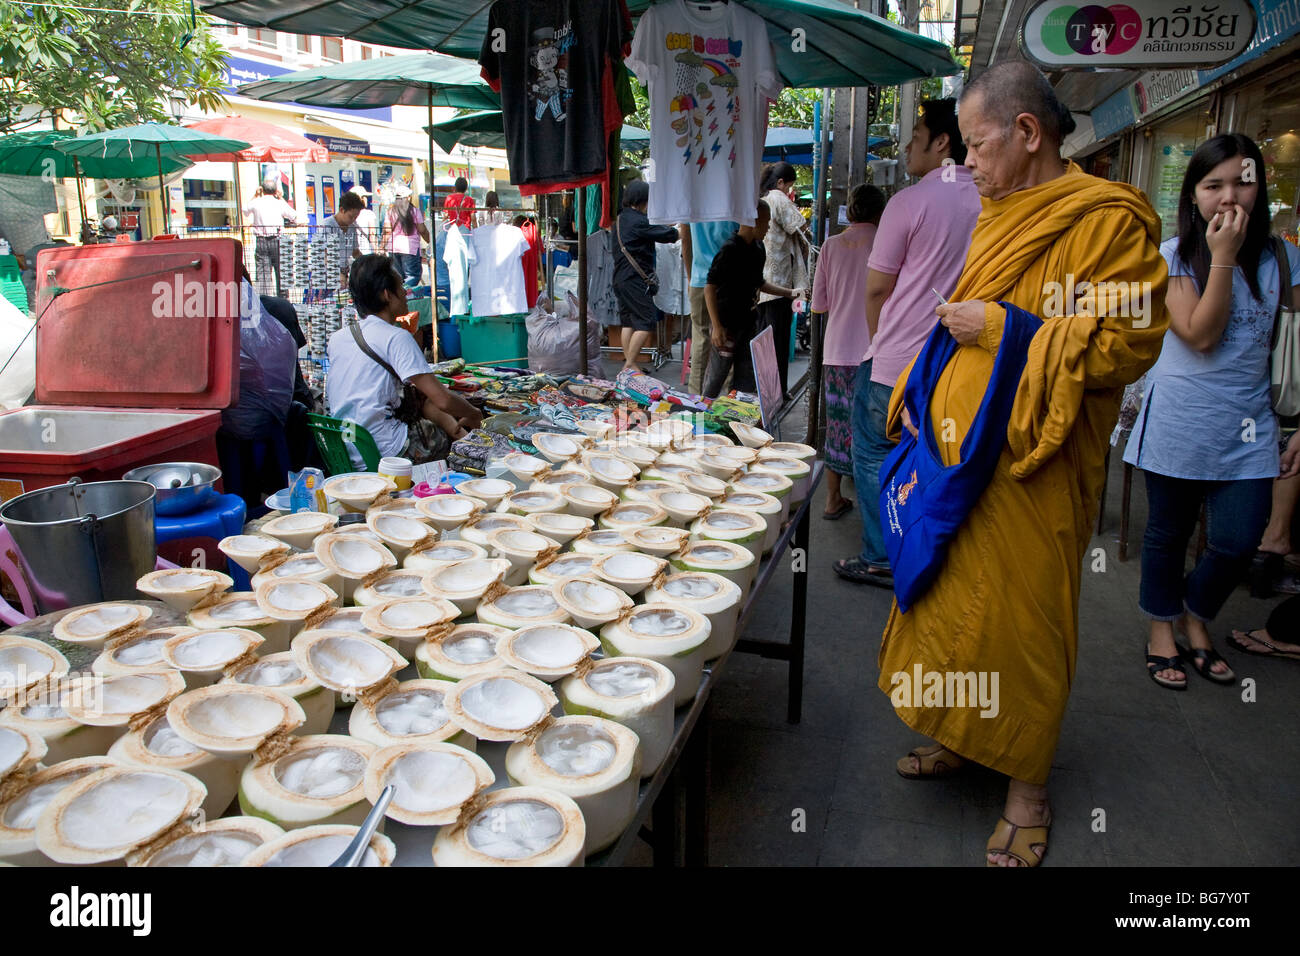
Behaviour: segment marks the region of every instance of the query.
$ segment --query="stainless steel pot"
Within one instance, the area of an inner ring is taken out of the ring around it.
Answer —
[[[155,567],[154,486],[146,482],[124,480],[86,483],[74,478],[65,484],[44,488],[18,496],[0,507],[0,518],[14,539],[35,603],[42,614],[88,603],[137,598],[136,581]]]
[[[222,475],[221,469],[208,464],[189,462],[148,464],[131,470],[123,474],[123,480],[148,482],[156,488],[155,509],[157,515],[172,516],[188,514],[204,507],[216,496],[215,483]]]

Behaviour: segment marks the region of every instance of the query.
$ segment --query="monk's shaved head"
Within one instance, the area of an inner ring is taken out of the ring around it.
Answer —
[[[996,65],[986,71],[966,87],[962,95],[962,104],[967,103],[971,97],[978,97],[978,106],[985,115],[1004,129],[1011,129],[1019,115],[1027,113],[1035,117],[1045,138],[1059,145],[1066,135],[1074,131],[1076,124],[1069,112],[1059,100],[1043,73],[1035,66],[1025,61],[1013,60]]]

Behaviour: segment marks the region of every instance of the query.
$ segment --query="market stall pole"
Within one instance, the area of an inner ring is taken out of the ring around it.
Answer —
[[[579,323],[580,365],[583,374],[587,374],[589,357],[588,352],[588,324],[587,305],[588,299],[587,276],[587,238],[586,203],[580,200],[579,190],[574,189],[574,202],[577,212],[578,252],[578,274]]]

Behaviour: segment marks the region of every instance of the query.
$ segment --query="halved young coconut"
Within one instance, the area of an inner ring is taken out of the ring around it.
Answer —
[[[693,435],[678,444],[680,448],[687,449],[691,448],[706,449],[729,446],[734,443],[724,434],[707,432]]]
[[[371,632],[365,627],[364,618],[367,606],[342,608],[331,607],[324,609],[314,620],[312,630],[339,630],[362,634],[389,643],[392,638]]]
[[[337,607],[342,603],[338,593],[322,583],[305,579],[285,578],[287,579],[265,581],[256,590],[258,604],[268,616],[288,622],[291,637],[302,629],[308,620],[317,617],[328,608]],[[348,581],[345,577],[345,589]]]
[[[50,677],[22,691],[0,714],[0,726],[7,726],[37,735],[46,743],[44,762],[50,766],[65,760],[104,754],[122,732],[121,726],[90,726],[73,719],[62,707],[60,700],[68,682],[67,678]]]
[[[364,820],[369,808],[364,799],[363,780],[367,763],[377,748],[367,742],[348,736],[324,734],[297,738],[281,756],[263,763],[250,761],[242,772],[239,790],[239,803],[243,813],[268,819],[287,830],[320,824],[343,824],[358,825]]]
[[[512,741],[522,739],[548,719],[558,700],[549,685],[517,670],[505,668],[464,679],[456,683],[444,698],[444,705],[451,720],[481,741]]]
[[[432,851],[435,867],[476,866],[582,866],[586,827],[580,808],[572,799],[555,791],[539,787],[513,787],[487,793],[472,815],[453,826],[442,826],[434,840]]]
[[[566,713],[602,717],[626,726],[638,735],[641,747],[641,775],[650,777],[659,769],[671,746],[674,735],[674,701],[676,681],[672,671],[659,662],[641,658],[620,656],[597,661],[583,673],[567,677],[559,685],[562,704]]]
[[[347,850],[360,828],[356,825],[313,825],[295,829],[265,843],[247,855],[239,865],[249,867],[329,867]],[[390,867],[396,856],[396,847],[392,840],[377,832],[373,834],[358,867]]]
[[[393,599],[416,597],[426,594],[425,580],[429,572],[410,569],[394,569],[379,573],[370,583],[358,586],[353,595],[355,609],[377,605]]]
[[[709,453],[718,458],[732,459],[739,467],[747,466],[757,460],[759,453],[756,449],[728,444],[711,449]]]
[[[318,560],[341,577],[343,581],[342,599],[344,604],[350,604],[358,583],[379,571],[396,567],[397,561],[394,555],[386,548],[366,539],[352,535],[327,534],[315,539],[313,550]]]
[[[505,514],[513,514],[525,517],[538,514],[563,512],[567,506],[565,499],[553,488],[518,491],[506,496],[497,507],[497,512]]]
[[[251,592],[233,592],[222,595],[212,604],[201,604],[192,609],[187,617],[187,625],[204,630],[229,627],[244,628],[258,633],[265,639],[261,649],[262,653],[278,653],[288,649],[290,638],[290,623],[268,615],[258,603],[256,594]]]
[[[555,463],[562,463],[574,458],[582,452],[585,443],[580,443],[567,436],[552,432],[537,432],[530,436],[530,441],[546,459]]]
[[[752,552],[757,562],[763,554],[763,545],[767,530],[767,521],[763,516],[751,511],[717,508],[707,513],[691,525],[692,540],[726,541],[741,545]]]
[[[453,686],[453,682],[430,679],[416,679],[402,682],[381,696],[359,700],[352,710],[349,719],[349,733],[354,737],[368,741],[380,748],[409,743],[451,743],[471,751],[475,749],[475,739],[450,720],[444,705],[444,697]]]
[[[520,452],[513,452],[506,455],[503,461],[504,465],[521,482],[526,486],[537,480],[551,469],[550,463],[540,458]]]
[[[496,653],[498,643],[512,631],[508,628],[478,623],[470,623],[457,626],[446,633],[437,635],[423,642],[415,651],[414,662],[420,677],[433,680],[454,682],[483,673],[501,669],[505,666]]]
[[[784,475],[768,472],[751,472],[739,476],[729,484],[729,493],[752,493],[767,494],[777,499],[781,506],[781,511],[778,520],[778,526],[783,526],[789,518],[793,481]]]
[[[773,441],[773,436],[760,428],[740,422],[733,421],[728,424],[730,428],[740,442],[747,447],[760,448],[770,445]]]
[[[647,479],[643,477],[623,490],[620,495],[621,500],[628,503],[643,503],[656,501],[654,497],[658,492],[668,490],[685,491],[685,487],[679,483],[662,480]]]
[[[709,452],[708,448],[685,447],[678,450],[662,452],[657,459],[656,468],[684,469],[688,472],[703,473],[700,463],[701,456]]]
[[[47,752],[47,746],[43,738],[32,731],[13,726],[0,726],[0,791],[7,789],[33,772]]]
[[[617,551],[630,551],[634,549],[624,532],[620,530],[610,529],[594,529],[580,535],[574,539],[571,546],[574,553],[596,556]]]
[[[12,700],[39,682],[63,677],[69,672],[70,664],[61,652],[42,641],[15,635],[0,634],[0,702]]]
[[[367,608],[362,617],[363,626],[382,640],[387,639],[402,656],[409,659],[419,645],[438,630],[459,616],[459,608],[450,601],[430,596],[412,598],[400,598]]]
[[[543,513],[528,514],[526,519],[534,531],[554,541],[562,546],[584,531],[591,529],[595,525],[593,519],[565,513]]]
[[[407,664],[406,660],[392,648],[376,639],[351,632],[313,630],[300,635],[293,643],[292,656],[301,671],[328,689],[343,695],[344,699],[354,701],[388,688],[394,674]]]
[[[684,528],[707,512],[713,503],[710,498],[678,488],[666,488],[653,494],[652,499],[656,506],[664,511],[668,517],[667,524],[676,528]]]
[[[535,563],[549,555],[558,553],[560,546],[551,539],[533,532],[510,529],[503,529],[489,534],[487,546],[493,555],[508,562],[508,568],[504,577],[505,583],[510,586],[522,584],[527,578],[528,571]]]
[[[651,528],[640,528],[625,533],[625,537],[634,550],[657,557],[666,558],[680,549],[689,537],[689,531],[684,528],[659,526]]]
[[[548,586],[562,580],[590,574],[596,555],[569,552],[550,556],[538,562],[528,573],[529,584]]]
[[[741,608],[742,593],[738,584],[717,574],[706,572],[683,572],[670,575],[648,589],[645,596],[647,603],[666,604],[688,608],[705,616],[710,622],[710,636],[704,647],[705,660],[713,660],[732,648],[736,637],[736,624]]]
[[[608,490],[616,492],[633,482],[640,472],[640,467],[626,460],[611,454],[588,453],[583,459],[584,467],[591,475],[596,484]]]
[[[53,798],[66,787],[91,773],[115,765],[112,760],[103,756],[85,756],[57,762],[26,777],[12,795],[0,802],[0,861],[15,866],[49,866],[55,864],[36,848],[36,825],[40,816]]]
[[[404,559],[411,550],[426,547],[437,539],[438,531],[425,521],[380,509],[373,509],[367,515],[366,526],[378,536],[399,562]]]
[[[592,420],[580,420],[575,423],[577,428],[594,441],[600,441],[612,435],[615,429],[614,423],[606,421]]]
[[[720,509],[747,511],[758,515],[766,521],[766,530],[763,538],[762,555],[768,554],[774,546],[779,537],[781,528],[780,519],[783,508],[781,502],[775,497],[766,493],[751,491],[732,491],[717,504]]]
[[[706,497],[715,502],[725,495],[727,488],[727,483],[711,475],[696,473],[688,473],[682,476],[681,481],[690,492]]]
[[[790,479],[793,485],[791,493],[791,509],[796,511],[807,497],[810,484],[811,467],[808,462],[798,459],[770,453],[765,451],[750,468],[750,472],[779,474]]]
[[[818,456],[817,449],[807,443],[779,441],[771,444],[763,449],[760,457],[779,456],[800,460],[811,466]]]
[[[238,534],[223,538],[218,544],[219,550],[249,574],[255,573],[263,560],[273,554],[288,554],[290,546],[281,540],[261,534]]]
[[[599,520],[599,527],[622,531],[630,530],[641,527],[653,527],[668,523],[669,519],[667,512],[656,504],[649,502],[642,503],[635,502],[618,505],[601,514]]]
[[[367,520],[374,515],[384,514],[414,520],[432,526],[432,520],[418,508],[418,498],[398,498],[372,506],[366,513]]]
[[[551,585],[556,602],[570,617],[578,627],[590,629],[616,619],[633,606],[634,602],[624,589],[595,577],[593,569],[592,575],[559,580]]]
[[[634,598],[645,590],[655,578],[668,565],[664,559],[636,552],[614,552],[598,557],[593,566],[593,573],[602,580],[610,583],[624,591],[628,596]]]
[[[456,823],[465,805],[495,781],[495,775],[483,759],[458,746],[426,739],[419,739],[386,746],[375,753],[366,771],[365,788],[367,799],[376,804],[383,790],[390,785],[396,788],[385,815],[389,818],[413,826],[440,826]]]
[[[586,471],[576,467],[563,467],[540,475],[528,485],[530,490],[561,489],[563,485],[573,483],[591,483],[590,475]]]
[[[177,626],[138,632],[110,642],[91,665],[92,673],[108,675],[167,669],[172,666],[166,661],[163,651],[167,641],[180,634],[196,633],[197,629],[185,626]]]
[[[495,532],[503,530],[530,531],[532,526],[521,516],[496,513],[485,513],[474,518],[464,524],[460,530],[460,539],[490,549],[489,538]]]
[[[264,656],[231,672],[220,684],[238,684],[270,688],[294,699],[304,712],[304,721],[296,731],[303,735],[326,733],[337,703],[334,692],[325,688],[314,678],[304,673],[293,659],[293,653],[289,651]]]
[[[488,558],[487,548],[467,541],[457,540],[440,541],[424,551],[410,553],[402,564],[405,569],[425,572],[437,569],[451,563],[479,558]]]
[[[321,487],[326,496],[338,502],[344,512],[363,513],[372,506],[383,496],[397,490],[396,484],[389,478],[376,474],[358,474],[337,476],[326,480]]]
[[[339,525],[329,533],[333,534],[360,537],[381,546],[387,548],[388,544],[383,538],[364,523],[353,520],[345,522],[341,520]],[[362,516],[349,514],[347,517],[355,519]],[[378,511],[378,507],[370,510]]]
[[[568,614],[557,603],[549,587],[529,585],[511,588],[487,601],[480,603],[476,613],[480,622],[515,629],[535,624],[568,622]]]
[[[210,753],[195,746],[177,734],[164,713],[117,739],[106,753],[117,765],[185,772],[201,782],[206,790],[202,805],[205,816],[214,819],[222,815],[234,799],[243,760]]]
[[[582,517],[594,518],[618,503],[618,495],[606,488],[583,482],[560,485],[560,492],[567,504],[568,513]],[[624,486],[631,483],[625,481]]]
[[[443,535],[454,533],[468,520],[485,509],[484,503],[466,495],[442,494],[418,499],[416,505],[420,512],[424,514]]]
[[[516,490],[512,482],[497,478],[478,478],[463,481],[456,485],[454,490],[457,494],[470,496],[475,499],[482,501],[488,508],[493,508],[507,495]]]
[[[180,613],[187,613],[195,604],[213,594],[228,591],[233,585],[233,580],[226,574],[212,570],[195,568],[177,568],[150,572],[139,579],[136,583],[137,590],[149,597],[163,602]]]
[[[692,462],[690,466],[682,464],[658,463],[653,467],[643,470],[640,479],[647,481],[657,481],[668,482],[685,487],[686,476],[693,474],[701,474]]]
[[[581,809],[587,832],[583,851],[584,856],[603,850],[614,842],[629,825],[636,811],[641,763],[638,738],[635,732],[617,723],[594,716],[567,716],[556,719],[534,738],[513,743],[507,751],[505,762],[510,781],[527,786],[544,787],[571,797]]]
[[[440,569],[426,573],[423,590],[429,595],[455,604],[460,616],[472,615],[485,594],[496,585],[502,582],[511,568],[511,562],[505,558],[475,559],[443,565]],[[497,534],[519,534],[506,531]]]
[[[101,769],[78,779],[53,796],[35,824],[37,847],[43,854],[58,863],[86,865],[120,860],[147,846],[178,827],[188,829],[206,795],[203,783],[189,774],[168,769],[121,766]]]
[[[306,550],[310,548],[312,542],[316,537],[333,529],[338,523],[338,516],[324,512],[299,512],[274,518],[262,525],[261,533],[272,536],[295,548]]]
[[[655,464],[659,453],[654,449],[643,444],[628,442],[627,441],[615,443],[611,450],[614,456],[630,463],[639,469],[649,468]]]
[[[701,470],[708,475],[724,482],[730,481],[739,471],[742,464],[730,456],[711,452],[705,452],[698,457]]]
[[[185,690],[185,679],[176,669],[106,676],[82,676],[69,679],[63,686],[59,703],[68,716],[77,721],[91,726],[124,728],[148,714],[159,712],[175,697]]]
[[[666,435],[674,446],[684,443],[694,435],[695,427],[691,421],[685,418],[675,417],[668,417],[655,420],[645,427],[644,431],[647,436],[652,437]]]
[[[545,681],[552,682],[570,674],[600,646],[598,640],[587,630],[567,624],[544,624],[517,629],[498,643],[497,654],[505,664]]]
[[[181,672],[188,689],[209,686],[224,676],[226,668],[247,662],[264,642],[263,638],[254,631],[240,628],[229,628],[202,630],[186,628],[166,641],[162,652],[165,663]]]
[[[633,656],[657,661],[672,670],[676,681],[675,706],[683,706],[695,697],[703,675],[704,651],[711,629],[708,619],[695,611],[667,604],[645,604],[632,610],[616,621],[601,627],[600,642],[609,656]]]
[[[269,821],[253,817],[238,816],[205,822],[202,828],[164,841],[132,860],[131,866],[150,867],[236,867],[255,850],[284,834],[282,829]]]
[[[736,583],[741,589],[743,602],[757,574],[758,561],[749,549],[729,541],[690,541],[680,552],[669,558],[670,563],[677,571],[694,571],[715,573]]]
[[[342,578],[330,568],[326,567],[311,551],[286,555],[274,554],[265,559],[250,581],[253,591],[269,580],[276,580],[286,578],[304,578],[322,583],[337,593],[342,591]]]
[[[152,609],[146,606],[124,602],[109,602],[91,605],[73,610],[65,615],[54,625],[53,636],[57,639],[72,644],[97,650],[102,649],[111,639],[120,637],[144,624],[152,615]]]
[[[182,694],[170,703],[167,710],[167,722],[178,738],[215,756],[227,759],[246,756],[253,753],[269,740],[287,735],[298,729],[305,720],[305,712],[293,698],[271,687],[232,683],[202,688]]]

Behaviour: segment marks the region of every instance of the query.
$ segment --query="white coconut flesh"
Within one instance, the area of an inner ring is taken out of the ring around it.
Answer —
[[[717,447],[707,452],[716,458],[721,459],[728,459],[738,465],[748,465],[757,459],[758,454],[756,450],[740,446],[729,445]]]
[[[673,518],[678,521],[696,517],[710,506],[711,500],[704,496],[684,491],[665,490],[658,493],[655,497],[657,504]]]
[[[413,598],[409,599],[396,599],[372,609],[373,619],[381,630],[403,636],[409,636],[454,619],[458,610],[447,602],[432,598]]]
[[[37,845],[45,855],[59,863],[90,863],[114,860],[153,840],[197,809],[205,794],[204,784],[187,774],[166,770],[113,767],[95,772],[65,788],[50,801],[37,823]]]
[[[680,706],[690,701],[696,693],[703,672],[704,648],[711,633],[711,626],[707,618],[696,612],[662,604],[648,605],[639,608],[620,621],[605,626],[601,632],[601,642],[613,653],[644,657],[662,663],[673,672],[676,684],[675,703]]]
[[[240,865],[259,867],[328,867],[346,850],[358,831],[358,826],[330,825],[318,825],[295,830],[268,842],[248,855]],[[397,850],[391,840],[381,834],[372,834],[370,842],[358,865],[362,867],[390,867]]]
[[[761,457],[755,467],[787,476],[796,481],[809,473],[810,467],[807,463],[797,459],[781,457]]]
[[[466,541],[455,541],[451,542],[440,542],[423,551],[410,554],[404,559],[404,567],[409,570],[426,571],[436,569],[452,563],[478,558],[484,558],[488,556],[486,549],[481,546]]]
[[[584,724],[567,723],[548,728],[540,734],[534,746],[541,761],[557,774],[566,777],[584,777],[600,773],[612,764],[617,754],[617,745],[610,735],[599,728]]]
[[[219,572],[202,569],[169,569],[151,572],[138,580],[136,586],[142,593],[161,599],[170,606],[183,613],[208,594],[229,589],[234,584],[230,577]]]
[[[367,525],[381,537],[408,547],[423,540],[433,533],[429,526],[420,521],[391,512],[381,512],[368,518]]]
[[[580,864],[586,831],[581,812],[572,800],[556,792],[536,787],[516,787],[490,794],[488,805],[476,814],[463,829],[443,828],[435,839],[433,851],[435,866],[468,865],[536,865],[567,866]]]
[[[368,756],[353,748],[341,746],[319,746],[300,749],[274,762],[274,779],[282,788],[300,797],[311,800],[323,800],[341,797],[362,784]]]
[[[63,693],[71,682],[65,680],[51,679],[27,689],[0,713],[0,724],[35,735],[42,740],[45,765],[52,766],[69,759],[103,754],[122,730],[118,727],[89,727],[74,719],[61,704]]]
[[[290,731],[304,723],[305,715],[301,707],[290,697],[270,688],[236,684],[224,684],[183,694],[169,705],[167,719],[174,733],[186,742],[217,755],[249,754],[275,732]]]
[[[666,564],[664,560],[636,552],[616,552],[601,557],[596,562],[594,568],[601,577],[620,584],[639,584],[642,588],[652,580]]]
[[[692,620],[684,614],[666,610],[648,610],[630,616],[626,622],[627,629],[635,634],[646,637],[665,638],[678,636],[692,627]]]
[[[204,753],[202,749],[191,744],[177,733],[166,716],[160,716],[149,723],[140,734],[140,742],[146,752],[155,756],[165,758],[182,758]]]
[[[0,782],[10,775],[41,759],[46,754],[46,745],[42,739],[34,735],[14,728],[0,726]]]
[[[175,670],[133,674],[109,675],[73,681],[61,696],[60,703],[69,716],[82,723],[94,726],[119,726],[127,723],[135,716],[171,699],[184,690],[184,678]]]
[[[262,530],[267,534],[286,540],[290,538],[301,540],[304,535],[318,534],[337,524],[337,516],[316,512],[300,512],[294,514],[279,516],[263,525]]]
[[[332,534],[329,539],[317,540],[316,555],[322,562],[331,567],[346,578],[359,579],[383,568],[396,566],[396,561],[388,550],[368,540],[354,536],[339,537]]]
[[[534,456],[521,453],[512,453],[505,456],[504,463],[507,468],[518,477],[522,479],[530,479],[551,466],[548,462]]]
[[[593,527],[594,523],[592,519],[580,516],[551,512],[544,512],[528,516],[529,524],[540,533],[562,544],[577,535]]]
[[[444,695],[440,690],[430,689],[400,690],[385,696],[373,707],[374,719],[386,734],[392,737],[404,737],[419,736],[437,733],[447,725],[449,719],[444,704]]]
[[[548,804],[532,800],[516,800],[488,808],[476,816],[468,826],[466,839],[472,848],[485,855],[505,860],[520,860],[542,853],[558,843],[564,832],[564,820],[560,813]]]
[[[568,713],[592,714],[619,722],[637,734],[640,742],[642,776],[651,776],[656,772],[668,752],[674,736],[675,678],[673,672],[658,662],[630,657],[614,657],[597,662],[585,675],[566,678],[560,687],[565,709]]]
[[[41,641],[20,637],[0,636],[0,701],[16,696],[29,687],[50,677],[60,677],[68,673],[69,663],[59,651]]]
[[[294,659],[302,671],[332,690],[360,692],[379,684],[406,664],[404,659],[390,648],[375,639],[356,634],[321,632],[307,639],[295,641],[293,649]]]
[[[707,452],[699,456],[700,465],[708,475],[721,479],[729,479],[737,470],[739,466],[738,462],[729,456],[719,455],[715,453]]]
[[[706,616],[710,623],[710,636],[704,647],[705,660],[714,659],[729,650],[734,640],[736,620],[739,614],[742,597],[741,588],[734,582],[713,573],[688,573],[674,574],[648,593],[647,600],[652,603],[682,604]]]
[[[282,829],[266,820],[250,817],[233,817],[205,823],[202,830],[185,834],[167,842],[140,864],[147,867],[220,867],[237,866],[255,850],[285,833]]]
[[[423,514],[446,527],[454,522],[466,520],[481,506],[469,497],[461,495],[435,495],[420,500],[418,507]]]
[[[525,514],[535,513],[556,512],[564,508],[564,499],[558,494],[545,491],[537,491],[529,490],[515,493],[506,497],[501,506],[503,511],[512,512],[521,512]]]
[[[640,528],[629,531],[626,536],[631,546],[643,552],[662,557],[678,550],[690,534],[684,528]]]
[[[261,636],[253,632],[240,629],[216,629],[212,630],[201,630],[193,634],[174,637],[167,644],[164,652],[169,664],[182,670],[206,671],[223,668],[249,651],[263,643]]]
[[[575,550],[581,553],[597,555],[622,550],[629,550],[633,547],[621,530],[603,529],[588,532],[576,539],[573,546]]]
[[[71,719],[63,708],[60,702],[62,688],[56,684],[48,684],[23,698],[22,704],[15,704],[13,708],[23,720],[38,723],[56,721],[67,721]],[[0,720],[8,719],[10,711],[0,712]]]
[[[590,477],[586,472],[573,468],[558,469],[539,477],[534,481],[531,487],[553,488],[562,494],[564,484],[583,484],[590,481]]]
[[[258,602],[270,616],[281,620],[301,621],[314,612],[338,601],[338,594],[325,584],[305,579],[286,579],[281,581],[273,581],[262,584],[256,593]]]
[[[461,533],[462,538],[473,543],[482,545],[488,541],[490,535],[498,531],[509,530],[524,531],[528,530],[529,525],[522,517],[500,513],[481,516],[463,527]]]
[[[816,458],[817,452],[815,448],[804,443],[792,442],[774,442],[764,450],[774,456],[780,456],[803,461],[807,464]]]
[[[429,583],[435,594],[442,592],[448,595],[480,594],[503,576],[509,565],[502,559],[481,559],[466,561],[449,565],[438,571],[432,572],[429,578]]]
[[[288,545],[281,541],[264,535],[250,534],[227,536],[219,542],[218,547],[227,557],[234,561],[244,570],[248,572],[254,571],[265,556],[274,553],[285,553],[288,549]]]
[[[476,629],[470,626],[468,630],[450,635],[441,642],[441,649],[444,656],[457,663],[468,665],[482,664],[497,658],[497,645],[499,634],[485,629]]]
[[[70,643],[91,646],[102,644],[115,633],[139,624],[151,616],[151,609],[139,605],[127,604],[102,604],[67,614],[55,626],[55,636]]]
[[[494,504],[506,495],[516,490],[514,484],[503,479],[491,478],[480,478],[460,482],[456,487],[456,492],[485,500],[491,500]]]
[[[347,504],[363,503],[369,504],[387,491],[396,487],[389,479],[378,475],[370,476],[362,475],[333,478],[326,481],[322,487],[326,495]]]
[[[620,588],[601,581],[577,579],[563,581],[557,588],[562,605],[580,625],[590,626],[597,623],[604,623],[617,617],[627,608],[632,606],[631,598]]]
[[[571,439],[559,434],[539,432],[531,435],[531,443],[550,460],[558,462],[571,458],[579,454],[581,447],[578,443]]]
[[[590,573],[596,556],[578,553],[570,553],[557,556],[554,560],[542,567],[534,568],[529,576],[533,584],[541,585],[552,584],[563,579],[582,576]]]
[[[395,786],[394,796],[386,815],[395,820],[417,826],[440,825],[455,822],[464,804],[477,793],[494,782],[494,774],[481,758],[456,746],[436,743],[410,743],[388,747],[376,753],[367,770],[365,784],[366,796],[373,804],[386,786]]]
[[[605,662],[589,671],[582,679],[590,689],[601,696],[617,699],[624,699],[653,693],[660,683],[660,677],[653,668],[645,664],[616,658]]]
[[[216,603],[191,612],[191,623],[200,626],[213,626],[218,627],[263,625],[275,623],[275,619],[268,616],[258,603],[254,594],[243,592],[225,596]]]
[[[705,532],[714,534],[719,533],[738,536],[746,536],[756,533],[758,522],[751,516],[740,512],[730,511],[716,511],[704,516],[701,523]]]
[[[598,647],[599,643],[588,631],[568,625],[539,625],[516,630],[498,650],[499,655],[507,664],[544,679],[552,679],[570,674],[578,663]]]
[[[106,757],[85,757],[59,764],[37,772],[29,780],[26,786],[0,808],[0,858],[10,855],[9,849],[20,850],[31,845],[30,838],[43,811],[58,794],[77,781],[98,770],[113,766],[113,762]]]
[[[135,668],[161,665],[165,666],[163,654],[165,643],[177,634],[190,629],[174,628],[149,632],[136,639],[131,639],[111,648],[105,652],[110,661],[118,666]]]
[[[630,527],[660,524],[668,517],[662,508],[646,504],[633,503],[619,506],[612,509],[601,517],[601,525],[607,527]]]
[[[549,622],[555,618],[562,619],[568,615],[558,605],[550,588],[542,586],[526,586],[513,588],[486,604],[480,604],[478,611],[479,618],[487,623],[519,627],[521,623],[536,623]]]
[[[638,466],[612,455],[594,455],[589,457],[586,464],[592,475],[598,482],[626,485],[636,478],[640,470]]]
[[[518,671],[500,670],[469,678],[460,682],[446,695],[445,706],[452,720],[479,739],[501,741],[519,739],[543,720],[557,703],[557,698],[548,685]]]
[[[415,662],[422,677],[455,681],[487,671],[499,669],[504,665],[497,655],[496,646],[510,632],[508,628],[479,624],[466,624],[457,627],[440,640],[423,642],[415,651]]]
[[[373,584],[358,589],[354,597],[358,604],[382,603],[390,599],[415,597],[424,594],[424,571],[402,571],[394,570],[387,573]]]
[[[727,483],[711,475],[701,474],[688,474],[683,477],[682,482],[689,491],[702,495],[711,499],[717,499],[724,495],[727,489]]]

